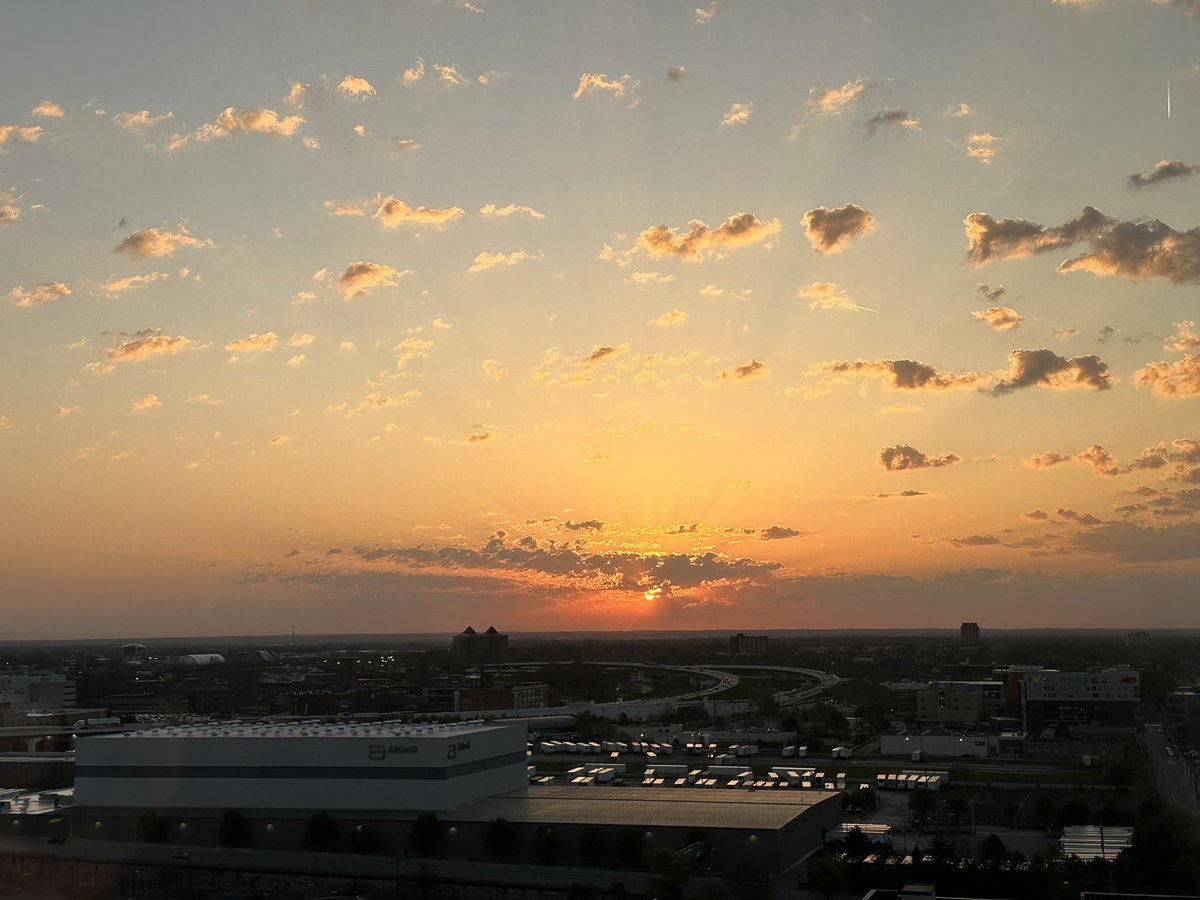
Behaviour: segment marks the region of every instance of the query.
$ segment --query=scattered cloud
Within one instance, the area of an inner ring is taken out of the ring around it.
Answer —
[[[521,249],[507,254],[500,252],[490,252],[486,251],[478,253],[468,271],[472,273],[480,272],[498,266],[515,266],[533,257]]]
[[[481,367],[485,377],[493,381],[499,382],[503,376],[503,370],[497,360],[493,359],[487,359],[482,362]]]
[[[12,289],[8,294],[8,298],[13,305],[23,308],[30,308],[48,302],[54,301],[71,295],[71,290],[64,282],[49,282],[37,285],[29,291],[19,286]]]
[[[216,406],[225,405],[226,401],[222,399],[217,399],[208,394],[197,394],[188,397],[186,402],[206,406]]]
[[[897,492],[880,492],[868,494],[869,498],[876,499],[909,498],[928,496],[929,492],[911,489]]]
[[[80,407],[76,406],[72,407],[60,406],[57,409],[57,416],[62,417],[70,416],[80,412]]]
[[[290,435],[278,435],[268,439],[268,444],[271,446],[280,446],[288,442],[290,439]]]
[[[1189,177],[1200,170],[1200,166],[1195,166],[1176,161],[1162,160],[1157,163],[1151,172],[1140,172],[1129,176],[1128,183],[1130,187],[1138,188],[1150,186],[1166,181],[1174,181]]]
[[[1053,335],[1054,340],[1065,340],[1078,335],[1078,330],[1073,328],[1062,328],[1056,330]]]
[[[278,344],[278,336],[272,331],[259,334],[252,334],[244,338],[231,341],[225,345],[225,350],[232,354],[258,353],[272,352]]]
[[[611,79],[606,74],[596,73],[586,73],[581,75],[577,89],[573,95],[573,99],[578,99],[584,95],[601,94],[606,93],[615,98],[623,98],[636,82],[631,82],[631,77],[627,74],[620,77]]]
[[[132,400],[131,411],[134,413],[139,413],[160,407],[163,405],[159,398],[154,393],[150,393],[142,397]]]
[[[20,126],[12,124],[0,124],[0,146],[7,144],[9,140],[15,140],[27,143],[36,143],[43,135],[45,130],[40,126]]]
[[[344,299],[354,299],[363,297],[369,291],[375,288],[396,286],[402,277],[412,272],[408,269],[398,270],[389,265],[366,261],[357,261],[352,263],[337,277],[342,289]]]
[[[807,536],[809,533],[785,526],[775,525],[760,529],[757,533],[757,539],[761,541],[769,541],[790,539],[798,537]]]
[[[811,110],[827,115],[839,115],[844,107],[862,95],[867,86],[867,82],[860,77],[845,83],[839,87],[827,88],[814,87],[809,90],[808,103]]]
[[[495,441],[500,439],[500,434],[490,431],[483,432],[477,432],[469,434],[464,443],[468,445],[476,445]]]
[[[20,208],[12,205],[0,203],[0,227],[13,224],[20,216],[21,212]]]
[[[113,120],[118,126],[129,131],[139,132],[155,127],[161,123],[173,118],[173,113],[169,111],[164,113],[152,114],[148,109],[143,109],[136,112],[125,112],[114,115]]]
[[[173,355],[192,345],[193,341],[183,336],[171,336],[164,334],[158,329],[144,329],[132,335],[119,335],[130,338],[105,350],[103,356],[112,363],[143,361],[155,356],[164,355]]]
[[[699,25],[703,25],[712,21],[720,10],[720,4],[715,0],[705,6],[696,8],[693,11],[695,23]]]
[[[298,332],[294,332],[289,338],[287,342],[288,346],[293,348],[297,348],[309,346],[315,342],[316,336],[310,333]]]
[[[1181,233],[1156,219],[1137,221],[1121,221],[1110,218],[1094,207],[1085,207],[1080,216],[1061,226],[1043,226],[1024,219],[996,219],[986,213],[972,213],[964,221],[968,244],[968,256],[981,265],[996,259],[1019,259],[1061,249],[1083,241],[1090,245],[1090,252],[1065,260],[1058,267],[1059,272],[1086,271],[1101,277],[1120,275],[1133,279],[1163,277],[1178,284],[1200,279],[1200,226]]]
[[[749,121],[753,113],[754,103],[733,103],[722,117],[721,126],[726,127],[744,125]]]
[[[956,118],[964,117],[973,114],[968,104],[959,102],[950,105],[944,110],[943,115],[947,117]]]
[[[110,297],[114,297],[133,289],[139,288],[156,281],[163,280],[169,277],[167,273],[157,272],[152,272],[142,275],[136,275],[119,278],[113,278],[101,284],[101,292]]]
[[[858,304],[835,283],[827,282],[815,282],[798,289],[797,299],[809,299],[809,309],[817,309],[847,311],[875,311]]]
[[[681,66],[671,66],[667,72],[667,78],[673,82],[681,82],[686,76],[687,72],[685,67]]]
[[[657,317],[657,318],[650,320],[647,324],[665,328],[679,326],[685,323],[687,319],[687,313],[678,309],[672,309],[672,310]]]
[[[404,86],[409,87],[418,83],[425,77],[425,64],[422,58],[418,58],[417,63],[414,67],[406,68],[401,77],[401,82]]]
[[[973,310],[972,315],[983,322],[995,331],[1007,331],[1016,328],[1022,320],[1022,316],[1016,311],[1010,307],[1004,306],[990,307],[983,310]]]
[[[720,373],[721,382],[743,382],[769,376],[769,368],[767,364],[756,359],[752,359],[743,364],[725,369]]]
[[[734,250],[760,243],[768,243],[780,233],[782,226],[778,219],[765,221],[747,211],[730,217],[714,230],[701,220],[695,219],[689,222],[687,233],[681,233],[672,227],[660,225],[647,228],[639,234],[637,244],[652,258],[677,257],[689,262],[700,262],[711,256],[721,257]]]
[[[822,206],[804,213],[803,220],[807,235],[814,250],[825,255],[841,252],[851,239],[869,234],[874,228],[876,220],[873,214],[855,204],[849,203],[843,206],[830,209]]]
[[[838,361],[819,363],[809,368],[808,375],[820,374],[822,383],[836,383],[853,376],[864,378],[878,378],[887,389],[915,391],[919,390],[940,391],[979,388],[988,380],[988,375],[972,372],[959,374],[939,372],[935,365],[908,359],[881,359],[877,360]]]
[[[510,204],[500,207],[490,203],[478,210],[482,218],[504,218],[521,215],[534,219],[545,219],[544,214],[529,206]]]
[[[985,132],[969,134],[966,139],[966,153],[970,158],[975,159],[984,165],[990,165],[994,160],[1000,144],[1006,139],[993,134]]]
[[[43,100],[31,110],[31,115],[48,118],[61,118],[65,117],[65,112],[62,106],[50,100]]]
[[[140,259],[170,256],[179,248],[197,248],[214,246],[212,240],[202,240],[192,237],[185,226],[181,226],[177,232],[156,228],[151,228],[131,233],[116,246],[113,252],[127,252],[133,259]]]
[[[1200,355],[1186,354],[1182,359],[1172,362],[1160,361],[1150,363],[1134,372],[1133,381],[1136,387],[1149,388],[1154,396],[1169,398],[1180,398],[1200,396]]]
[[[1072,458],[1068,455],[1055,452],[1046,452],[1029,456],[1024,462],[1025,467],[1036,469],[1045,469],[1068,461]]]
[[[898,444],[881,448],[878,452],[878,464],[887,471],[897,471],[944,467],[960,462],[962,458],[953,453],[942,455],[929,455],[907,444]]]
[[[1009,367],[1007,377],[996,384],[991,391],[997,396],[1004,396],[1018,389],[1034,386],[1057,390],[1079,388],[1097,391],[1109,389],[1116,380],[1103,360],[1094,355],[1065,358],[1048,349],[1029,350],[1019,349],[1008,353]]]
[[[920,131],[919,120],[911,116],[908,110],[899,108],[882,109],[869,118],[864,124],[864,129],[866,137],[873,137],[880,128],[897,127],[905,131]]]
[[[461,218],[465,212],[460,208],[456,207],[441,209],[425,207],[411,208],[404,202],[390,196],[382,199],[373,217],[385,227],[391,229],[404,225],[411,225],[431,227],[441,229]]]
[[[338,94],[351,99],[363,99],[376,94],[376,90],[367,80],[357,76],[347,74],[335,89]]]
[[[189,135],[173,134],[168,142],[168,150],[175,151],[193,142],[204,143],[238,134],[261,134],[282,137],[292,137],[306,119],[299,115],[281,116],[270,108],[252,108],[237,110],[231,107],[223,111],[214,123],[206,124]]]
[[[631,274],[630,279],[634,284],[667,283],[673,282],[676,276],[652,271],[639,271]]]
[[[291,107],[295,109],[302,109],[311,92],[311,85],[298,81],[291,83],[288,94],[284,97],[284,102]]]
[[[1190,320],[1175,323],[1176,332],[1168,338],[1168,342],[1165,348],[1181,352],[1186,352],[1200,347],[1200,334],[1197,334],[1195,322]]]

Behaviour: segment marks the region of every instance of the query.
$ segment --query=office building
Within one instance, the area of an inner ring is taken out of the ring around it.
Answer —
[[[456,660],[463,664],[476,664],[504,662],[508,655],[508,636],[497,631],[494,626],[490,626],[483,634],[478,633],[470,625],[461,633],[452,637],[452,652]]]
[[[963,622],[960,627],[960,646],[967,648],[974,648],[979,646],[980,642],[980,628],[977,622]]]
[[[1084,672],[1063,672],[1055,670],[1027,671],[1020,683],[1021,713],[1025,732],[1038,737],[1050,730],[1077,737],[1136,733],[1134,712],[1141,699],[1139,673],[1127,665]]]
[[[740,633],[730,637],[730,654],[734,656],[743,656],[761,658],[767,656],[768,642],[768,637],[764,635],[748,635]]]

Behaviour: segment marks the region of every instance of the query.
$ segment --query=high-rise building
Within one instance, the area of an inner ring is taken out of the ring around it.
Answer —
[[[977,622],[963,622],[960,627],[960,644],[964,647],[978,647],[980,643],[980,628]]]
[[[508,636],[497,631],[494,626],[490,626],[482,635],[478,633],[469,625],[462,633],[454,636],[452,640],[452,652],[459,662],[475,664],[501,662],[507,659],[508,651]]]
[[[766,635],[748,635],[740,633],[730,637],[730,654],[736,656],[766,657],[767,653],[768,639]]]

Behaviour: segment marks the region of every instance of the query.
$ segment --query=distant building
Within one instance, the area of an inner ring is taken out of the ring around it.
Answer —
[[[963,622],[960,627],[960,646],[970,648],[978,647],[980,643],[980,628],[977,622]]]
[[[1047,670],[1027,672],[1020,686],[1022,720],[1025,732],[1036,737],[1049,729],[1068,732],[1074,736],[1106,734],[1131,734],[1135,732],[1134,712],[1141,699],[1139,672],[1126,665],[1086,672],[1066,672]]]
[[[469,625],[462,633],[454,636],[452,640],[452,652],[457,661],[469,664],[504,662],[508,655],[508,636],[497,631],[494,626],[490,626],[482,635],[478,633]]]
[[[1125,642],[1127,646],[1145,648],[1150,645],[1150,634],[1145,631],[1134,631],[1126,634]]]
[[[1165,696],[1165,706],[1168,719],[1174,723],[1181,722],[1193,714],[1200,713],[1200,694],[1192,689],[1168,692]]]
[[[486,687],[460,688],[457,692],[455,710],[463,712],[476,712],[496,710],[512,710],[542,708],[548,705],[549,685],[543,682],[527,682],[518,684]]]
[[[926,689],[916,692],[917,719],[924,723],[953,724],[975,724],[981,719],[998,714],[1004,705],[1004,684],[1000,681],[944,681],[930,683]]]
[[[76,685],[63,674],[39,670],[27,670],[0,674],[0,709],[21,712],[73,708],[76,704]]]
[[[768,637],[764,635],[748,635],[740,633],[730,637],[730,654],[734,656],[766,657],[768,649]]]

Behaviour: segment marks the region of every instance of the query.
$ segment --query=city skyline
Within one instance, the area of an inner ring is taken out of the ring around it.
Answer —
[[[905,628],[1200,627],[1200,364],[1198,360],[1200,23],[1194,2],[1023,0],[1006,4],[438,2],[331,4],[281,1],[183,8],[131,2],[104,9],[40,4],[11,10],[0,68],[0,339],[8,369],[0,388],[0,565],[11,639],[129,635],[460,631],[469,622],[508,632],[671,629]]]

